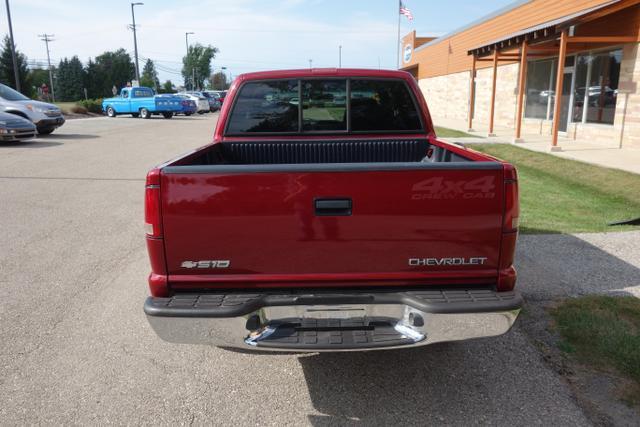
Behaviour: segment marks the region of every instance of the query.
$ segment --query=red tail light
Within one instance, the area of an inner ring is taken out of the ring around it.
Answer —
[[[499,267],[499,274],[497,286],[498,291],[508,291],[514,288],[516,280],[516,271],[513,265],[518,232],[519,212],[519,204],[517,174],[516,169],[511,165],[505,164],[504,168],[505,178],[505,208]]]
[[[503,229],[504,232],[515,232],[518,230],[519,218],[519,198],[518,191],[517,174],[515,168],[510,165],[505,165],[505,211]]]
[[[160,175],[158,169],[154,169],[148,172],[145,193],[145,231],[147,236],[157,238],[162,237],[161,217],[160,206]]]

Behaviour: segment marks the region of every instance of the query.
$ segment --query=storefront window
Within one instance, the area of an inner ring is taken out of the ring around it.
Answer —
[[[613,124],[615,115],[622,50],[599,52],[579,56],[576,69],[576,80],[574,96],[573,120],[577,122]]]
[[[525,118],[549,119],[553,113],[553,109],[549,107],[553,105],[556,68],[556,60],[532,61],[528,63],[526,90],[526,95]]]

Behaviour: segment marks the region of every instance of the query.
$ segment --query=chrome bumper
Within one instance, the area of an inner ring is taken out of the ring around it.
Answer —
[[[517,319],[522,301],[520,296],[514,292],[505,293],[477,290],[429,291],[428,298],[422,293],[405,292],[379,293],[291,295],[250,295],[250,299],[229,295],[182,295],[171,298],[149,298],[145,304],[145,311],[150,324],[159,337],[168,342],[188,344],[208,344],[222,347],[274,351],[317,352],[322,351],[350,351],[414,347],[440,342],[497,336],[506,333]]]

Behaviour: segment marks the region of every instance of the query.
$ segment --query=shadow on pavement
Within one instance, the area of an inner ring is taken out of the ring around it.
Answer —
[[[585,422],[580,411],[573,403],[568,391],[560,379],[545,366],[537,352],[520,332],[513,331],[502,337],[463,342],[438,344],[414,349],[382,351],[362,353],[326,353],[298,358],[304,373],[313,407],[321,414],[308,414],[309,423],[317,426],[334,425],[427,425],[433,424],[464,425],[475,424],[528,425],[534,417],[537,422],[544,419],[562,424],[579,424]]]
[[[518,242],[515,265],[518,271],[518,288],[528,300],[539,300],[591,294],[595,293],[628,295],[633,294],[640,297],[640,269],[632,264],[603,249],[599,246],[606,247],[612,252],[624,253],[626,259],[640,259],[640,232],[633,231],[620,233],[605,233],[586,235],[584,239],[574,235],[561,234],[543,235],[521,235]],[[598,242],[599,247],[585,239]]]
[[[5,148],[44,148],[61,145],[64,143],[59,142],[40,140],[42,139],[34,139],[29,141],[7,142],[0,142],[0,149]]]
[[[56,139],[68,140],[85,139],[91,139],[100,138],[100,135],[86,134],[77,134],[57,133],[46,135],[39,135],[38,140],[43,139],[41,140]]]

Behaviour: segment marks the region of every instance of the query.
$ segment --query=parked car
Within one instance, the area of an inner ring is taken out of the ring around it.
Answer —
[[[211,344],[229,348],[310,352],[405,348],[441,342],[501,335],[511,329],[523,302],[515,288],[516,272],[513,266],[519,215],[517,171],[510,163],[438,139],[423,96],[413,75],[400,71],[339,69],[260,72],[242,75],[234,82],[211,143],[151,170],[146,177],[145,226],[151,269],[149,279],[150,295],[143,308],[154,331],[165,340],[177,343]],[[328,86],[334,93],[356,91],[361,97],[310,107]]]
[[[110,117],[115,117],[122,114],[130,114],[134,117],[140,117],[144,119],[148,119],[153,115],[160,114],[169,119],[177,112],[182,112],[182,99],[174,96],[164,97],[157,96],[152,88],[144,87],[126,87],[121,89],[119,96],[112,98],[104,99],[102,103],[102,110]]]
[[[66,122],[59,107],[52,104],[33,100],[27,97],[13,89],[3,84],[0,84],[0,112],[10,113],[22,117],[31,121],[36,126],[38,134],[49,134],[62,125]]]
[[[223,104],[227,93],[227,91],[211,91],[209,92],[214,93],[218,95],[220,103]]]
[[[207,101],[209,105],[209,111],[212,112],[216,111],[220,108],[220,104],[218,98],[212,96],[206,91],[188,91],[187,93],[191,95],[197,96],[200,98],[204,97]]]
[[[197,106],[197,111],[200,115],[210,111],[209,102],[207,98],[200,94],[196,95],[192,93],[185,92],[181,92],[180,95],[183,95],[196,102]]]
[[[14,114],[6,113],[0,113],[0,141],[4,142],[23,141],[35,138],[37,130],[36,126],[29,120]]]
[[[175,94],[162,94],[161,97],[177,97],[181,99],[181,105],[182,107],[180,111],[173,114],[177,115],[180,114],[184,114],[185,116],[189,116],[197,112],[197,106],[196,102],[192,100],[188,97],[183,95]]]
[[[217,92],[209,90],[207,91],[203,91],[203,94],[209,98],[210,106],[212,103],[212,99],[213,101],[213,106],[211,111],[214,112],[220,110],[222,104],[220,100],[220,96]]]

